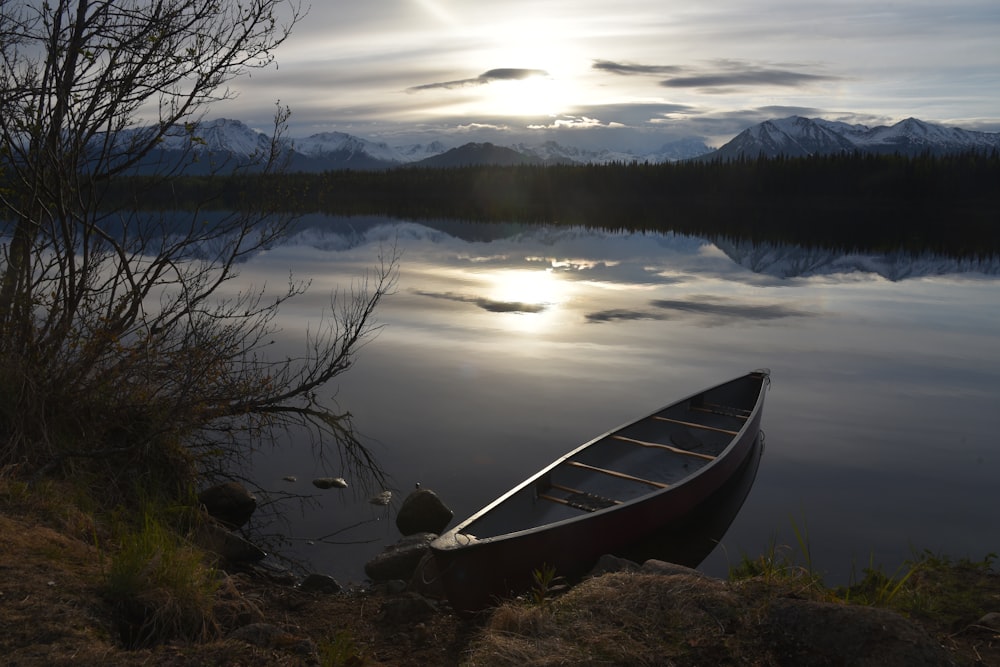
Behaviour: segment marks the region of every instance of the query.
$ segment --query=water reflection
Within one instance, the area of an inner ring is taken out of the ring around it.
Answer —
[[[669,234],[634,234],[578,229],[316,217],[306,221],[292,241],[248,262],[242,269],[245,282],[283,284],[290,270],[314,281],[310,295],[285,307],[276,349],[283,354],[299,349],[304,332],[328,304],[325,293],[354,279],[373,263],[379,244],[397,244],[403,251],[399,289],[377,312],[384,328],[336,387],[329,387],[393,478],[394,505],[375,511],[361,492],[317,492],[308,484],[311,477],[342,474],[335,457],[318,464],[309,448],[283,445],[257,454],[255,477],[263,488],[313,497],[313,507],[289,510],[280,529],[293,537],[296,554],[342,580],[360,580],[362,563],[395,539],[394,507],[417,482],[438,492],[460,518],[470,514],[555,457],[596,435],[693,391],[759,367],[771,367],[773,382],[763,418],[769,449],[752,491],[722,541],[700,567],[722,575],[743,554],[762,554],[772,542],[795,544],[792,523],[808,523],[814,565],[834,582],[846,580],[855,564],[873,560],[893,571],[913,546],[978,558],[998,549],[994,507],[1000,506],[997,389],[1000,384],[998,263],[895,256],[868,257],[786,248],[764,248]],[[314,539],[339,531],[337,541],[358,544],[328,545]]]

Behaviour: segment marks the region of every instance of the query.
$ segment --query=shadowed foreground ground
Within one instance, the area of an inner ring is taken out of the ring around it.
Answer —
[[[106,596],[103,584],[111,546],[96,547],[93,529],[76,515],[43,515],[0,506],[0,654],[8,665],[360,665],[557,664],[908,665],[1000,665],[1000,629],[978,623],[985,613],[1000,611],[1000,576],[990,567],[951,568],[945,592],[934,580],[935,571],[916,572],[907,583],[920,586],[930,603],[908,616],[882,608],[843,603],[805,577],[761,575],[732,584],[678,569],[610,573],[589,580],[560,597],[534,605],[524,601],[507,604],[480,618],[458,618],[445,605],[404,592],[308,593],[247,573],[223,573],[203,642],[174,641],[136,651],[121,648],[120,618]]]

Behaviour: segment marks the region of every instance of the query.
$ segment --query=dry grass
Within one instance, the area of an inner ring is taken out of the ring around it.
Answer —
[[[956,665],[1000,664],[1000,634],[975,623],[986,612],[1000,609],[1000,578],[987,561],[981,564],[951,563],[939,559],[920,567],[919,574],[904,581],[895,602],[906,601],[906,607],[892,605],[902,616],[871,605],[851,605],[817,583],[816,578],[792,569],[785,578],[756,577],[728,583],[694,574],[651,574],[618,572],[586,580],[562,597],[542,605],[511,601],[498,608],[471,645],[467,664],[471,666],[518,665],[751,665],[800,664],[807,658],[810,665],[851,664],[865,654],[880,660],[892,658],[888,664],[901,665],[927,657],[936,662],[948,654]],[[781,621],[792,617],[803,624],[789,636]]]
[[[496,610],[480,639],[474,642],[469,665],[647,665],[713,663],[738,650],[738,629],[746,623],[738,597],[723,582],[690,575],[668,576],[632,573],[614,573],[585,581],[547,606],[527,606],[509,602]]]
[[[800,664],[805,655],[813,665],[845,664],[841,646],[855,643],[838,639],[853,620],[852,610],[871,607],[850,605],[794,568],[781,577],[761,575],[729,583],[692,574],[612,573],[582,582],[561,597],[533,604],[527,599],[505,603],[485,617],[462,619],[444,609],[419,615],[399,614],[398,597],[377,594],[335,595],[309,594],[247,575],[218,572],[206,583],[213,596],[199,598],[197,619],[213,625],[212,633],[194,632],[154,646],[129,650],[123,645],[119,615],[107,595],[107,573],[118,548],[110,538],[115,531],[94,521],[91,514],[75,508],[70,491],[52,485],[28,489],[0,473],[0,654],[7,663],[22,665],[277,665],[383,665],[681,665],[749,665]],[[1000,664],[1000,634],[975,623],[985,611],[1000,611],[1000,579],[989,559],[979,564],[931,559],[921,565],[892,598],[894,607],[914,620],[961,665]],[[803,634],[837,630],[803,649],[774,634],[786,627],[780,623],[805,600],[821,601],[820,617],[801,617]],[[234,629],[265,621],[280,631],[272,643],[258,645],[225,638]],[[872,642],[891,657],[906,637],[883,633]],[[857,587],[850,598],[860,601],[863,591]],[[776,622],[775,608],[785,610]]]

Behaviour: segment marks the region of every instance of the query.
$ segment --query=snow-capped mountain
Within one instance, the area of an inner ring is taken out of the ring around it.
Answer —
[[[284,141],[289,170],[309,172],[343,169],[388,169],[404,165],[431,166],[486,164],[597,164],[642,162],[660,163],[691,159],[711,160],[785,156],[789,157],[864,152],[916,155],[925,152],[944,154],[973,150],[987,151],[1000,149],[1000,133],[985,133],[945,127],[910,118],[888,127],[874,127],[796,116],[763,122],[747,129],[713,152],[698,138],[681,139],[644,152],[585,149],[549,141],[538,144],[517,143],[507,146],[473,142],[453,147],[438,139],[427,143],[395,146],[340,132],[326,132]],[[247,163],[252,156],[266,154],[271,138],[238,120],[218,119],[201,123],[193,128],[177,128],[168,133],[163,142],[144,163],[150,168],[181,164],[187,173],[202,173],[224,164]],[[130,133],[145,131],[140,127],[119,138],[126,143]],[[197,161],[188,160],[186,150],[199,156]]]
[[[570,146],[564,146],[554,141],[549,141],[534,145],[523,143],[512,144],[510,148],[529,156],[537,158],[543,162],[551,164],[559,163],[598,164],[643,162],[654,163],[673,162],[699,156],[712,151],[700,138],[686,138],[664,144],[658,148],[648,152],[616,151],[607,149],[591,150]]]
[[[715,239],[712,243],[734,262],[755,273],[786,279],[859,273],[874,274],[893,282],[922,277],[965,274],[979,274],[993,276],[1000,274],[1000,261],[996,258],[956,258],[931,254],[915,257],[907,252],[883,253],[846,252],[819,248],[807,248],[781,244]]]
[[[245,124],[237,120],[219,119],[201,123],[191,129],[179,126],[170,128],[159,145],[160,150],[171,151],[183,151],[189,149],[199,153],[207,152],[230,153],[237,156],[246,157],[257,154],[268,149],[270,142],[268,136],[253,130]],[[147,128],[137,128],[126,133],[121,139],[125,139],[130,133],[147,131]]]
[[[341,132],[325,132],[298,139],[292,139],[287,142],[290,149],[310,157],[321,157],[341,154],[345,153],[355,155],[363,153],[368,157],[388,162],[404,162],[408,159],[403,153],[383,142],[374,142]]]
[[[1000,133],[987,133],[945,127],[910,118],[891,126],[869,127],[838,122],[794,116],[788,118],[766,121],[745,130],[717,150],[700,158],[710,160],[726,160],[763,157],[797,157],[858,152],[886,154],[918,155],[925,152],[939,155],[968,151],[988,151],[1000,148]]]
[[[440,140],[416,144],[391,145],[340,132],[326,132],[285,140],[289,170],[311,172],[340,169],[385,169],[405,165],[428,166],[484,164],[603,164],[614,162],[666,162],[694,157],[710,150],[700,139],[688,139],[667,143],[647,153],[583,149],[548,141],[535,145],[516,143],[509,146],[472,142],[453,147]],[[185,169],[188,173],[205,172],[224,158],[232,162],[248,162],[253,156],[265,154],[271,144],[268,135],[254,130],[241,121],[232,119],[214,119],[190,128],[179,127],[169,132],[148,164],[161,166],[172,158],[177,160],[188,151],[200,156],[198,161]],[[213,160],[203,159],[207,153]],[[130,132],[142,132],[143,127]],[[120,139],[127,141],[127,134]]]

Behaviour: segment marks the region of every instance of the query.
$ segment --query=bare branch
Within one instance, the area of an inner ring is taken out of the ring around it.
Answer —
[[[379,331],[374,316],[379,301],[394,289],[399,254],[393,248],[361,282],[331,296],[331,309],[297,359],[271,359],[268,348],[281,304],[305,292],[309,283],[292,279],[277,293],[255,287],[231,293],[241,263],[282,238],[292,220],[270,201],[221,214],[195,207],[182,213],[154,214],[142,210],[139,191],[132,203],[113,207],[106,196],[109,183],[139,166],[159,165],[151,183],[164,183],[184,165],[153,160],[161,141],[181,137],[192,152],[198,144],[199,121],[212,102],[231,97],[228,82],[256,68],[266,67],[303,14],[298,0],[0,0],[0,386],[11,388],[0,393],[0,463],[27,462],[39,468],[107,460],[115,480],[126,479],[134,468],[171,470],[180,483],[190,472],[220,470],[219,458],[237,458],[282,428],[306,428],[354,469],[381,479],[378,463],[354,432],[350,416],[316,397],[321,388],[352,365],[356,353]],[[263,143],[254,168],[266,175],[283,167],[282,137],[290,112],[278,105],[271,140]]]

